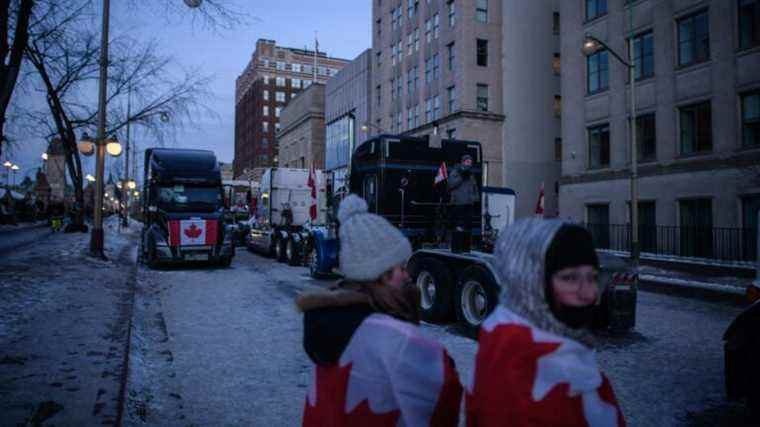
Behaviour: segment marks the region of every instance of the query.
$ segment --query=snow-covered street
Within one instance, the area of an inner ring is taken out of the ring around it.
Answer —
[[[293,302],[300,291],[329,287],[331,281],[312,280],[304,267],[289,267],[240,248],[230,268],[201,267],[154,270],[135,265],[138,225],[119,235],[112,220],[106,234],[108,263],[84,256],[88,241],[88,234],[55,234],[0,258],[0,412],[5,416],[0,424],[80,425],[122,423],[128,425],[242,425],[290,426],[299,424],[309,380],[312,366],[302,347],[302,319]],[[745,407],[724,400],[722,332],[741,309],[733,304],[640,291],[636,329],[626,336],[599,336],[599,361],[612,381],[628,421],[631,426],[743,425]],[[462,336],[455,325],[422,325],[423,332],[441,341],[454,358],[464,383],[470,378],[477,342]]]
[[[139,268],[136,314],[142,317],[133,333],[133,349],[129,381],[128,423],[136,425],[174,420],[183,424],[210,425],[299,425],[311,365],[301,346],[302,322],[292,300],[299,291],[329,286],[330,282],[310,279],[305,268],[290,267],[239,249],[231,269],[174,269],[155,271]],[[741,309],[726,304],[641,292],[639,298],[638,325],[635,331],[624,337],[605,336],[599,339],[599,357],[601,364],[612,380],[630,426],[673,425],[741,425],[744,407],[726,403],[723,390],[723,357],[721,336],[727,325]],[[423,325],[424,331],[442,341],[455,359],[464,382],[470,376],[477,343],[459,335],[453,326]]]

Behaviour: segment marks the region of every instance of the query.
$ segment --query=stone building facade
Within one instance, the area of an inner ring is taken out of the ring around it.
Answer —
[[[313,166],[320,170],[324,169],[325,151],[325,84],[315,83],[294,98],[282,112],[281,120],[282,126],[281,130],[277,133],[279,165],[288,168],[304,168],[309,169]]]

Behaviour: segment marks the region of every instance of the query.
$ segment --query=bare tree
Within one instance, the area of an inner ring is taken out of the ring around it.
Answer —
[[[1,60],[0,65],[0,154],[2,154],[3,148],[7,139],[5,133],[6,112],[10,103],[18,78],[21,68],[24,50],[27,44],[30,19],[34,5],[34,0],[20,0],[16,1],[4,0],[0,4],[0,56]],[[13,32],[13,39],[9,37]]]
[[[33,110],[25,115],[48,137],[56,136],[62,141],[68,172],[74,186],[76,200],[83,206],[83,178],[81,161],[77,147],[77,132],[96,128],[97,106],[92,101],[99,76],[99,34],[88,30],[79,30],[90,26],[82,25],[81,10],[53,5],[45,11],[45,16],[30,34],[26,55],[36,71],[39,82],[37,90],[45,95],[47,111]],[[119,134],[129,122],[145,127],[159,141],[175,130],[191,124],[194,117],[213,114],[202,103],[210,95],[207,88],[211,78],[191,71],[181,71],[179,76],[172,72],[173,59],[159,55],[154,42],[143,43],[124,37],[110,41],[108,109],[107,135]],[[131,96],[132,108],[128,116],[123,106],[127,96]],[[83,221],[83,213],[80,209],[79,221]],[[81,8],[90,7],[84,1]],[[171,118],[168,123],[164,120],[167,116]]]

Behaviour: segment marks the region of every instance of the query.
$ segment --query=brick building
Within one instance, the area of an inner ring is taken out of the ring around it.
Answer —
[[[282,108],[303,89],[309,87],[313,81],[324,83],[338,72],[348,61],[330,57],[324,52],[317,52],[316,57],[316,70],[314,69],[315,51],[277,46],[274,40],[259,39],[249,64],[236,81],[235,100],[235,155],[233,167],[235,177],[240,177],[246,169],[250,169],[277,165],[278,148],[275,136],[280,127],[279,118]]]

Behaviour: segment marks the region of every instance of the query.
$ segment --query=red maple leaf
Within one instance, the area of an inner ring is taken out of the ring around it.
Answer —
[[[184,234],[188,237],[192,239],[196,239],[197,238],[201,235],[202,231],[202,230],[195,225],[195,223],[192,223],[190,227],[189,227],[184,230]]]
[[[496,326],[492,332],[481,331],[479,339],[479,348],[476,358],[476,370],[472,393],[466,395],[467,417],[467,427],[479,427],[503,425],[506,419],[513,426],[584,426],[588,425],[584,415],[581,395],[568,397],[569,383],[558,383],[540,401],[533,401],[532,392],[538,369],[538,359],[555,351],[562,344],[534,342],[530,328],[522,325],[509,324]]]
[[[347,389],[352,363],[342,368],[336,364],[328,366],[316,366],[316,402],[312,406],[307,398],[305,405],[302,426],[307,427],[321,426],[340,427],[358,426],[367,427],[377,427],[395,425],[400,415],[400,411],[396,410],[381,414],[374,414],[370,408],[367,399],[362,400],[358,406],[348,413],[345,412]]]

